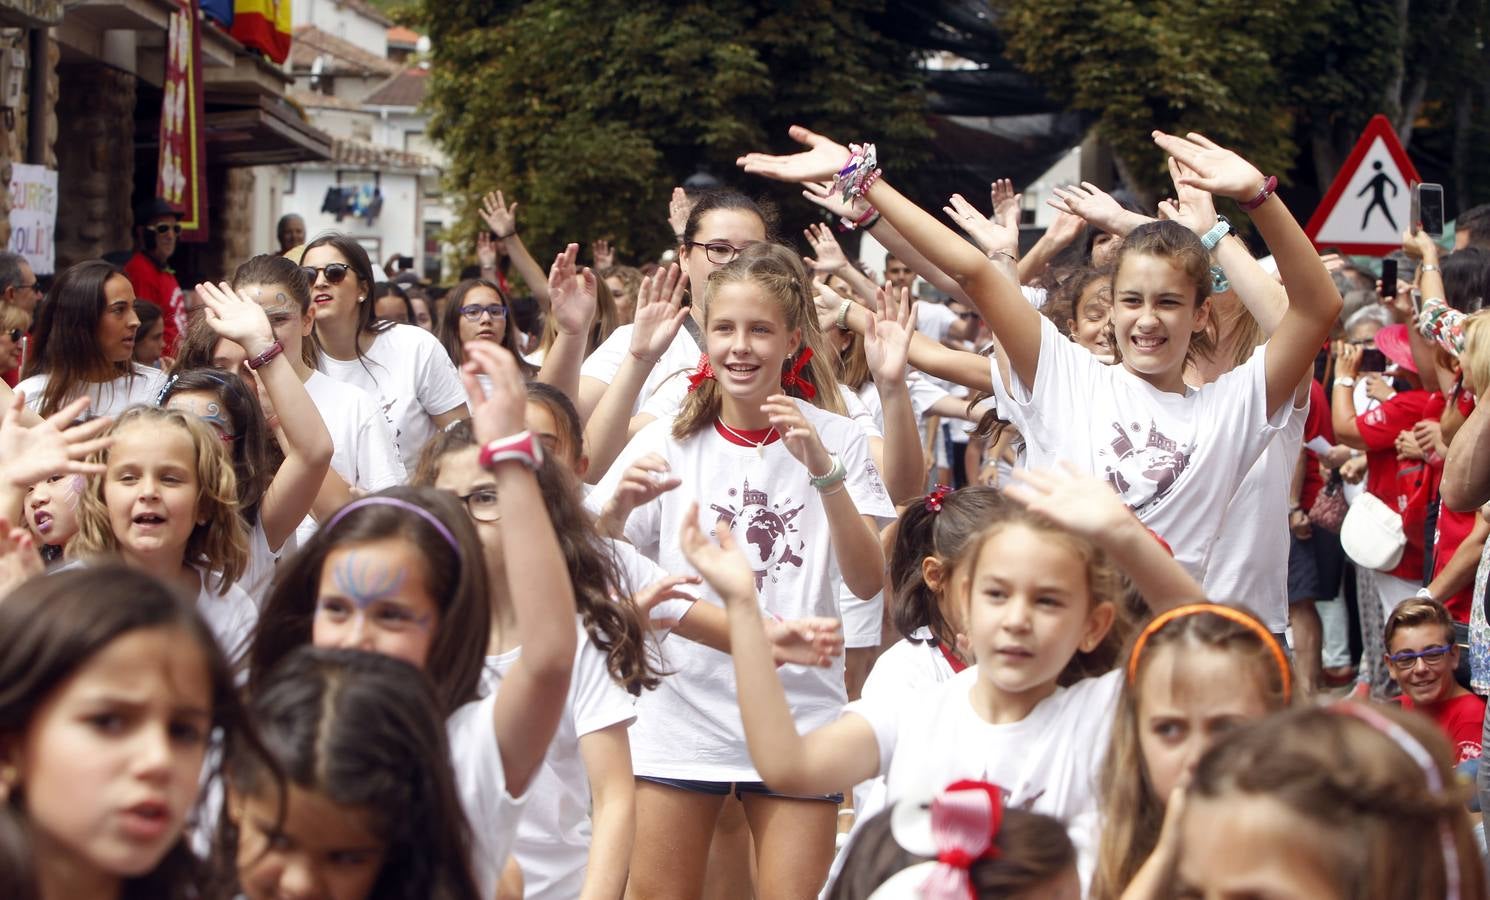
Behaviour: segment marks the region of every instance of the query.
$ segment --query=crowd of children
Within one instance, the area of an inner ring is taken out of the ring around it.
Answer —
[[[436,301],[385,287],[358,241],[334,232],[195,288],[196,311],[171,347],[120,269],[92,260],[60,272],[37,309],[20,381],[0,417],[0,890],[14,898],[701,898],[1486,898],[1477,777],[1489,684],[1490,457],[1475,393],[1490,383],[1490,333],[1480,312],[1490,280],[1490,217],[1466,213],[1452,254],[1420,232],[1403,235],[1408,280],[1391,285],[1313,247],[1266,173],[1201,135],[1152,135],[1169,159],[1175,195],[1149,216],[1088,184],[1056,192],[1057,223],[1021,253],[1018,194],[998,182],[987,217],[958,194],[943,211],[971,243],[894,188],[895,162],[797,127],[801,153],[741,156],[741,173],[802,184],[804,198],[872,236],[892,254],[883,285],[847,259],[827,226],[808,230],[809,259],[781,239],[775,210],[734,189],[672,197],[676,261],[665,266],[586,268],[570,243],[545,273],[518,238],[517,204],[487,196],[476,272]],[[527,284],[541,318],[520,323],[498,247]],[[1221,198],[1245,211],[1263,260],[1215,208]],[[917,278],[949,299],[912,301]]]

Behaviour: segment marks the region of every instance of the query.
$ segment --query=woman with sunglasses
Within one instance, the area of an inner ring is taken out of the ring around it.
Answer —
[[[317,367],[331,378],[364,389],[376,399],[393,431],[394,439],[406,468],[412,470],[420,450],[431,434],[468,415],[465,392],[454,364],[433,336],[419,327],[377,320],[373,295],[374,273],[366,252],[352,237],[332,232],[310,241],[301,261],[311,288],[312,306],[315,312],[315,338],[318,346]]]
[[[17,377],[22,361],[25,337],[30,327],[31,315],[20,307],[7,304],[0,304],[0,379],[13,384]]]
[[[91,402],[84,415],[89,417],[117,415],[129,406],[152,403],[165,378],[160,371],[132,361],[139,319],[134,310],[135,293],[130,281],[116,266],[98,259],[77,263],[58,276],[44,302],[38,308],[30,353],[15,391],[25,394],[28,408],[47,417],[79,396],[88,396]]]

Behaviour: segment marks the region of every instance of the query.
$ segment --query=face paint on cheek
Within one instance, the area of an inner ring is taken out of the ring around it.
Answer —
[[[334,585],[340,595],[352,601],[359,611],[364,614],[374,603],[397,595],[403,586],[405,579],[405,572],[388,567],[364,554],[355,553],[349,555],[338,564],[333,574]],[[429,631],[430,615],[426,614],[411,619],[412,623],[424,631]]]
[[[216,402],[208,402],[201,418],[205,422],[213,426],[226,435],[233,433],[232,424],[223,412],[220,404]]]

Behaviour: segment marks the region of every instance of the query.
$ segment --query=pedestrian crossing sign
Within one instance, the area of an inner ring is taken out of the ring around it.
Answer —
[[[1422,181],[1387,118],[1379,114],[1373,116],[1306,226],[1305,231],[1318,249],[1330,248],[1351,254],[1384,256],[1402,247],[1402,233],[1410,229],[1411,186]]]

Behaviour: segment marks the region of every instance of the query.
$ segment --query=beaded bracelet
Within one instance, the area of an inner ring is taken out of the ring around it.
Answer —
[[[881,174],[877,161],[875,144],[849,144],[850,158],[834,178],[832,188],[840,192],[843,202],[851,202],[862,197]]]

